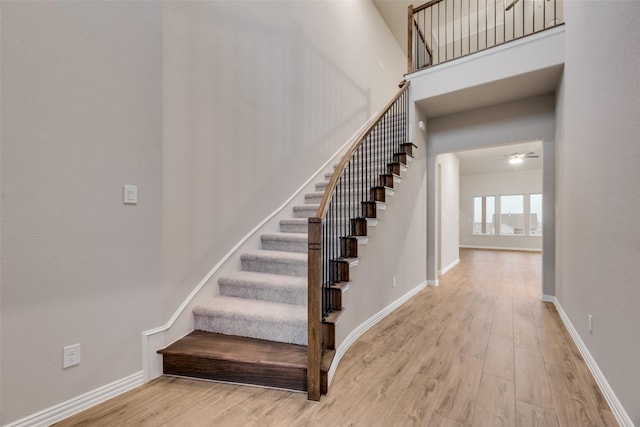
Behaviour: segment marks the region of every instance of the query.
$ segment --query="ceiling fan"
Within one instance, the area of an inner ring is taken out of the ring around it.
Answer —
[[[521,164],[525,158],[537,158],[541,157],[534,152],[522,153],[518,153],[516,152],[505,156],[507,156],[510,164]]]

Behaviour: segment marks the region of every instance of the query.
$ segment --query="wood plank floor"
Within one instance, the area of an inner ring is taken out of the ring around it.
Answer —
[[[439,287],[426,289],[364,334],[343,357],[327,395],[318,402],[306,401],[306,394],[170,377],[163,377],[61,422],[60,426],[439,426],[552,426],[577,427],[618,425],[605,400],[552,304],[540,302],[541,255],[532,253],[462,250],[460,264],[443,276]]]

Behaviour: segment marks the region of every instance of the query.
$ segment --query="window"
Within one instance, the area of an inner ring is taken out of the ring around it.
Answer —
[[[542,194],[530,194],[530,236],[542,236]]]
[[[524,223],[524,195],[509,195],[505,196],[500,196],[500,235],[524,235],[525,228]]]
[[[506,195],[486,196],[473,196],[473,212],[472,235],[494,235],[498,233],[503,236],[524,236],[541,237],[543,232],[542,217],[542,193],[533,193],[529,194]]]
[[[491,235],[495,235],[495,196],[479,196],[474,198],[474,207],[473,234],[480,235],[484,234]]]

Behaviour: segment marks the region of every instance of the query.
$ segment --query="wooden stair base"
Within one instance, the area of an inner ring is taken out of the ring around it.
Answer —
[[[336,352],[335,350],[324,350],[321,362],[321,367],[320,390],[321,394],[328,394],[328,373],[329,371]]]
[[[163,354],[163,366],[165,374],[279,388],[300,391],[307,391],[307,347],[298,345],[198,331],[194,331],[157,353]]]

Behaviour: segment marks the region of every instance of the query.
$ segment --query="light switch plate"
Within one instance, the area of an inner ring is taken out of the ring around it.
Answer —
[[[124,185],[124,203],[127,204],[137,204],[138,200],[138,187],[135,185]]]

